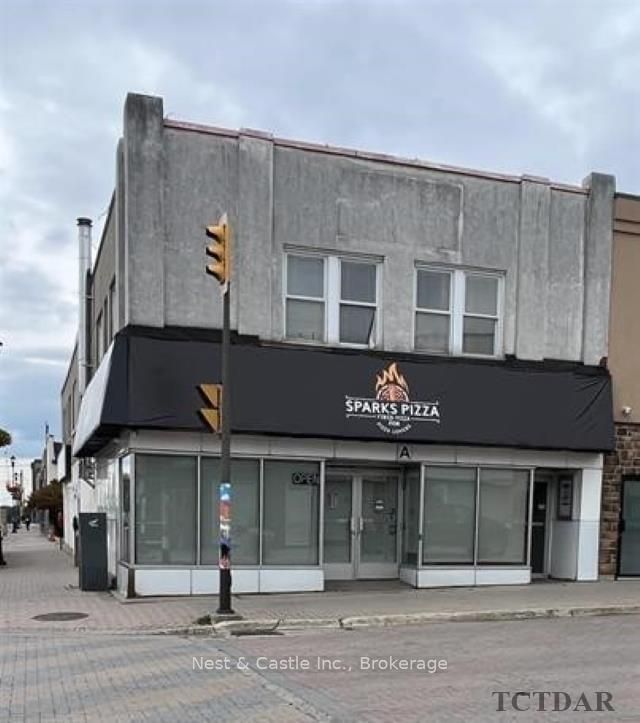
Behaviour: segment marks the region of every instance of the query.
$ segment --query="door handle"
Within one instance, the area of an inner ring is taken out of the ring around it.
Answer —
[[[359,518],[359,530],[358,528],[359,533],[362,533],[364,529],[364,518],[360,517]]]
[[[349,529],[351,536],[355,536],[356,533],[355,522],[354,516],[349,519]]]

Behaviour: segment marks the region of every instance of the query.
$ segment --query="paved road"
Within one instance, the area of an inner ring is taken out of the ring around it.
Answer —
[[[357,631],[311,631],[272,637],[218,638],[102,634],[87,632],[37,634],[5,632],[0,639],[0,721],[217,721],[394,721],[541,721],[640,720],[640,618],[636,616],[489,623],[462,623]],[[498,701],[491,691],[561,691],[569,693],[575,702],[583,690],[595,706],[595,691],[610,691],[615,712],[514,712],[506,700],[503,714],[496,711]],[[447,671],[374,671],[363,669],[360,657],[389,659],[447,660]],[[342,669],[318,671],[317,656],[326,662]],[[271,664],[290,668],[284,671],[256,670]],[[307,660],[312,670],[301,670]]]

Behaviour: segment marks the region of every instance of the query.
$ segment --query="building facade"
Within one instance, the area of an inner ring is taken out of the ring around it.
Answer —
[[[492,174],[279,139],[263,133],[210,128],[164,119],[161,99],[130,94],[125,104],[123,137],[117,149],[115,193],[95,264],[86,264],[87,219],[80,219],[81,312],[77,358],[66,384],[77,373],[80,406],[72,434],[74,456],[94,473],[90,504],[108,513],[111,574],[124,594],[197,594],[217,591],[219,441],[201,421],[199,384],[220,382],[221,295],[205,272],[204,229],[226,211],[232,225],[232,457],[234,590],[238,592],[322,590],[328,579],[399,578],[416,587],[524,583],[536,575],[575,580],[597,579],[603,455],[614,447],[610,376],[607,370],[614,178],[592,173],[581,187],[558,184],[539,177]],[[79,490],[88,489],[78,460]]]
[[[33,460],[29,463],[31,482],[31,491],[39,490],[56,481],[61,481],[67,461],[71,459],[71,447],[65,448],[61,442],[55,440],[54,435],[50,434],[48,424],[45,428],[43,451],[41,457]],[[34,510],[31,514],[33,520],[38,522],[43,534],[49,534],[51,525],[55,522],[50,517],[49,510]],[[25,501],[29,498],[27,494]]]
[[[613,383],[613,409],[615,424],[615,450],[606,455],[603,478],[600,570],[603,575],[623,577],[640,576],[640,314],[640,290],[637,283],[640,273],[640,197],[621,194],[617,194],[615,198],[609,360]]]

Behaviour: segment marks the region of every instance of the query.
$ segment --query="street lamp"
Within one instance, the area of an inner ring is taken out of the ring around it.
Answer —
[[[15,459],[16,461],[15,455],[11,455],[10,459],[11,467],[11,486],[13,487],[15,484]],[[17,522],[16,518],[15,509],[14,510],[12,529],[12,533],[17,533]]]

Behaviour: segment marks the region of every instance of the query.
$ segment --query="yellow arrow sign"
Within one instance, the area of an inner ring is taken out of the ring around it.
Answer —
[[[221,412],[222,390],[222,385],[218,384],[201,384],[197,387],[205,400],[210,406],[207,408],[202,408],[198,411],[202,417],[214,433],[218,433],[221,428]]]

